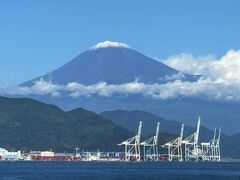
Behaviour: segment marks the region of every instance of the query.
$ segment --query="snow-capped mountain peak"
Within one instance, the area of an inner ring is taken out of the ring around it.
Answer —
[[[127,44],[119,42],[105,41],[100,43],[99,43],[91,48],[89,49],[92,50],[93,50],[101,48],[115,47],[120,48],[130,48]]]

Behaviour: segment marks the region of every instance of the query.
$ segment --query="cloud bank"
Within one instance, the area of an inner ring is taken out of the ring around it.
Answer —
[[[191,74],[205,75],[213,79],[240,80],[240,50],[230,50],[223,56],[219,59],[218,59],[211,55],[194,57],[192,54],[183,53],[183,54],[172,56],[162,61],[166,64],[180,71]]]
[[[184,74],[180,73],[172,76],[166,76],[165,79],[170,81],[163,84],[157,83],[149,84],[138,81],[139,80],[123,84],[108,84],[105,82],[100,82],[96,84],[89,85],[85,85],[75,82],[71,82],[66,85],[61,85],[39,79],[31,87],[25,87],[4,85],[0,86],[0,95],[25,96],[38,95],[42,96],[47,95],[53,98],[60,98],[66,96],[72,98],[99,96],[108,98],[117,95],[122,95],[126,96],[131,95],[139,95],[156,100],[162,100],[179,97],[194,97],[211,100],[227,101],[236,102],[240,102],[240,51],[230,50],[222,57],[218,59],[211,55],[195,57],[190,54],[181,54],[176,56],[172,56],[163,61],[164,63],[185,73],[206,75],[195,82],[184,81]]]
[[[13,87],[8,87],[0,88],[0,94],[5,95],[18,95],[22,96],[37,95],[48,95],[54,98],[60,98],[63,96],[67,96],[73,98],[99,96],[106,97],[110,97],[116,95],[140,95],[157,100],[163,100],[171,98],[182,97],[194,97],[205,98],[215,100],[222,100],[240,102],[240,81],[230,80],[225,80],[221,79],[213,80],[210,78],[201,78],[195,82],[190,82],[179,80],[172,81],[164,84],[160,84],[156,83],[152,84],[148,84],[136,81],[128,83],[116,85],[110,84],[105,83],[107,82],[102,82],[88,86],[74,82],[69,83],[66,85],[60,85],[49,82],[42,80],[36,81],[34,85],[30,87],[21,87],[17,86]]]

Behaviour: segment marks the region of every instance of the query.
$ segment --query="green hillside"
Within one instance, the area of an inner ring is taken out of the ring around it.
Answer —
[[[97,114],[81,108],[76,109],[72,111],[66,112],[63,111],[56,106],[43,103],[31,99],[21,98],[12,98],[0,97],[0,146],[9,150],[22,150],[26,151],[33,150],[45,150],[52,149],[55,151],[63,152],[65,151],[72,152],[76,146],[79,148],[92,151],[99,150],[103,151],[122,150],[123,152],[123,148],[116,145],[134,134],[128,130]],[[167,141],[173,136],[166,134],[161,134],[161,144]],[[137,130],[137,123],[136,128]]]
[[[11,150],[15,150],[19,149],[27,151],[30,150],[43,150],[52,148],[53,150],[60,151],[73,151],[76,146],[88,150],[113,150],[117,148],[116,144],[128,137],[132,135],[132,133],[124,128],[116,125],[100,116],[92,112],[80,108],[70,112],[65,112],[53,105],[46,104],[30,99],[19,99],[0,97],[0,146]]]

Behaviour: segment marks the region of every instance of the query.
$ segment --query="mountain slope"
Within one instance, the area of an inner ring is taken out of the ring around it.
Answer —
[[[13,99],[0,97],[0,146],[9,149],[34,150],[41,150],[53,148],[53,150],[62,151],[73,151],[75,147],[83,148],[89,150],[112,150],[117,148],[116,144],[132,135],[131,132],[121,127],[116,125],[111,122],[92,112],[80,108],[69,112],[65,112],[55,106],[42,103],[29,99]]]
[[[0,97],[0,146],[8,149],[9,150],[22,150],[26,151],[33,150],[46,150],[51,149],[62,152],[66,151],[71,152],[77,147],[87,150],[95,150],[108,151],[119,150],[123,151],[123,148],[116,145],[129,137],[133,136],[134,133],[120,126],[116,125],[109,120],[93,112],[80,108],[67,112],[63,111],[56,106],[43,103],[31,99],[23,98],[10,98]],[[176,135],[161,133],[160,136],[161,137],[160,142],[162,144],[168,141]],[[132,131],[136,132],[137,128],[137,123]]]
[[[160,82],[165,82],[164,78],[178,73],[180,72],[158,61],[152,59],[132,49],[127,47],[127,45],[123,46],[115,46],[111,45],[116,42],[107,42],[102,43],[102,46],[98,45],[82,53],[78,56],[66,64],[59,68],[47,74],[22,84],[24,86],[28,86],[33,84],[33,82],[41,78],[46,81],[50,81],[54,83],[61,84],[66,84],[70,82],[76,82],[87,85],[94,84],[100,82],[106,82],[110,84],[118,84],[130,82],[134,81],[137,79],[143,82],[151,83]],[[186,80],[196,80],[197,76],[185,75]]]
[[[159,121],[161,123],[160,126],[161,132],[177,134],[179,134],[180,131],[181,123],[173,121],[168,121],[163,118],[148,112],[137,110],[132,111],[122,110],[117,110],[113,111],[106,111],[99,114],[105,118],[112,120],[115,124],[121,125],[132,132],[136,125],[140,120],[143,121],[143,126],[144,126],[143,130],[143,134],[148,135],[153,134],[154,130],[155,132],[156,125]],[[188,126],[185,127],[185,132],[189,133],[193,131],[193,129]]]
[[[170,121],[151,113],[145,111],[135,110],[131,111],[121,110],[117,110],[113,111],[106,111],[99,114],[105,118],[112,120],[115,124],[122,126],[131,131],[133,130],[135,124],[141,120],[142,122],[143,120],[143,134],[147,135],[152,134],[153,134],[156,128],[157,121],[158,122],[160,122],[160,131],[165,133],[178,134],[180,133],[181,123],[179,122],[174,121]],[[212,137],[213,131],[208,129],[203,126],[201,126],[201,136],[202,140],[207,140]],[[184,130],[184,135],[187,136],[194,132],[195,131],[195,127],[191,127],[187,125],[185,125]],[[197,122],[197,116],[194,120],[195,125]],[[203,125],[204,124],[204,120],[202,120]]]
[[[229,135],[239,132],[240,120],[239,122],[240,113],[239,111],[240,107],[240,103],[222,102],[215,102],[194,98],[177,98],[173,99],[161,100],[150,99],[146,97],[139,95],[115,95],[117,96],[103,97],[98,96],[84,97],[72,98],[68,97],[54,98],[42,96],[33,97],[41,101],[49,103],[53,103],[57,105],[63,109],[69,110],[80,106],[93,111],[99,113],[106,111],[112,111],[118,109],[131,110],[140,109],[144,111],[152,113],[164,118],[179,122],[183,122],[187,125],[193,126],[196,124],[195,120],[200,114],[204,121],[204,125],[210,129],[214,129],[216,127],[223,127],[223,132]]]

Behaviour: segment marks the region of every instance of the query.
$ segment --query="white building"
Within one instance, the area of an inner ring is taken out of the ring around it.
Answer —
[[[3,148],[0,148],[0,160],[3,160],[16,161],[21,159],[21,151],[14,152],[10,152],[7,150]]]
[[[54,156],[54,152],[50,151],[41,151],[40,154],[40,156],[45,157],[53,157]]]

